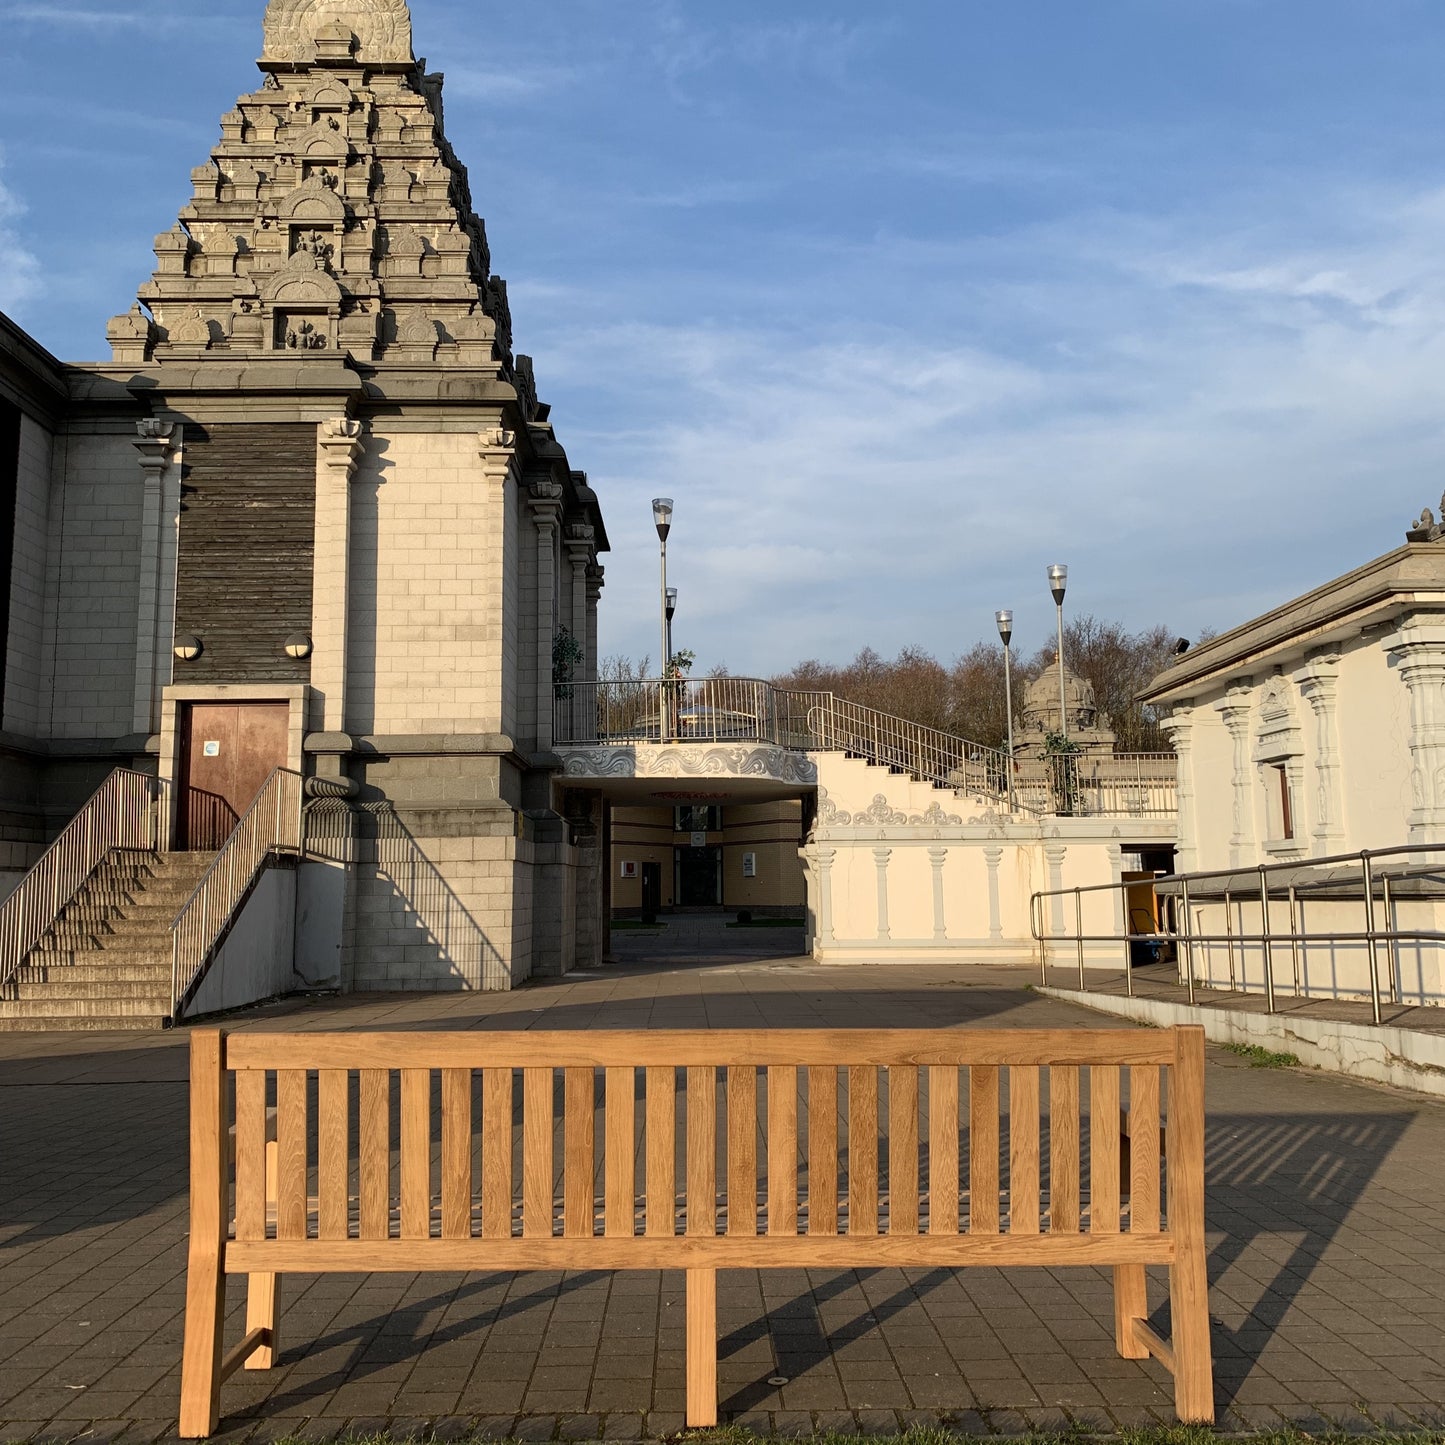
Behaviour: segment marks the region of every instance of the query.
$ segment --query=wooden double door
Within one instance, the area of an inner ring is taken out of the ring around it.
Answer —
[[[287,765],[290,709],[286,703],[195,703],[186,705],[179,720],[180,738],[178,815],[179,847],[191,851],[214,851],[222,846],[253,802],[273,770]]]

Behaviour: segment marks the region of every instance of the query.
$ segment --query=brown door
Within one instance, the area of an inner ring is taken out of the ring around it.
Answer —
[[[196,703],[186,706],[181,727],[179,818],[182,847],[192,851],[219,850],[254,800],[272,771],[286,765],[290,710],[287,704]]]

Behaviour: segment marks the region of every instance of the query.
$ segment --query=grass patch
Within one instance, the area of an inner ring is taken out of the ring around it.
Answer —
[[[1258,1045],[1229,1044],[1223,1046],[1225,1050],[1247,1061],[1252,1068],[1267,1069],[1278,1069],[1302,1067],[1302,1061],[1293,1053],[1272,1051]]]
[[[735,922],[725,925],[730,929],[801,929],[805,927],[805,921],[801,919],[773,918],[757,918],[746,922]]]

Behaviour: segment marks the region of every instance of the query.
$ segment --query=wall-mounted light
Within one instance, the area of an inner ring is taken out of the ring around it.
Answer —
[[[202,640],[193,635],[184,635],[177,638],[174,647],[174,654],[177,659],[183,662],[193,662],[200,658],[204,650]]]
[[[313,641],[308,635],[297,633],[287,638],[284,644],[284,651],[289,658],[299,661],[308,659],[313,653]]]

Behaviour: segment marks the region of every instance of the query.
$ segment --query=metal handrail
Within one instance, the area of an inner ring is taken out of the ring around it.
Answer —
[[[1234,950],[1254,943],[1262,950],[1267,1013],[1277,1012],[1274,949],[1286,945],[1291,949],[1294,998],[1299,998],[1309,982],[1301,974],[1300,945],[1365,944],[1373,1021],[1382,1024],[1384,995],[1380,975],[1379,945],[1389,945],[1390,1002],[1402,1004],[1397,948],[1400,943],[1445,944],[1445,930],[1394,928],[1391,885],[1412,875],[1408,867],[1390,870],[1389,860],[1445,854],[1445,844],[1407,844],[1386,849],[1166,876],[1162,881],[1179,890],[1176,928],[1143,933],[1132,931],[1127,893],[1141,883],[1124,881],[1035,892],[1030,899],[1031,933],[1040,950],[1041,977],[1047,982],[1049,945],[1076,945],[1081,992],[1089,992],[1084,948],[1088,944],[1123,944],[1127,995],[1133,996],[1132,944],[1175,944],[1191,1005],[1200,986],[1194,965],[1194,950],[1203,945],[1222,945],[1229,950],[1231,977],[1228,992],[1248,992],[1247,984],[1237,990],[1233,973]],[[1348,897],[1333,896],[1330,901],[1360,901],[1364,915],[1362,929],[1307,931],[1298,927],[1298,901],[1315,891],[1337,894],[1349,888]],[[1082,926],[1082,901],[1085,894],[1119,894],[1124,901],[1124,932],[1086,933]],[[1224,884],[1206,897],[1222,897],[1226,910],[1224,933],[1196,932],[1189,902],[1199,903],[1199,885],[1212,882]],[[1051,899],[1074,899],[1076,925],[1073,933],[1044,929],[1044,904]],[[1233,927],[1232,907],[1251,899],[1261,912],[1259,932]],[[1359,868],[1361,879],[1356,887],[1341,877],[1299,877],[1329,868]],[[1288,903],[1290,922],[1287,932],[1271,926],[1269,904]],[[1375,913],[1377,893],[1383,895],[1387,925],[1378,928]],[[1253,890],[1240,886],[1241,878],[1258,879]],[[1290,875],[1272,888],[1271,878]]]
[[[0,909],[0,989],[8,985],[55,926],[63,912],[107,858],[117,851],[160,853],[168,848],[169,807],[165,805],[169,785],[155,777],[122,767],[113,772],[41,856]]]
[[[300,854],[303,846],[304,781],[301,774],[282,767],[273,771],[173,922],[172,1020],[180,1018],[183,1003],[193,995],[272,854]]]

